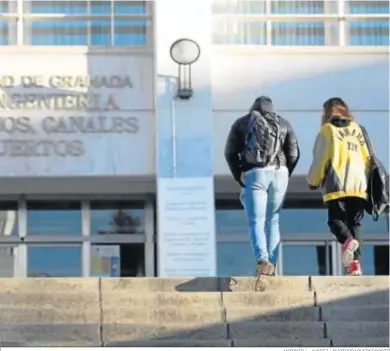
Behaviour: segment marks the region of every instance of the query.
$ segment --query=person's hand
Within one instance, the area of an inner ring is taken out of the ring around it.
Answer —
[[[319,186],[310,185],[309,183],[309,186],[310,190],[315,190],[319,188]]]
[[[239,173],[241,174],[234,179],[239,183],[242,188],[246,188],[245,184],[244,183],[244,178],[245,174],[243,173]]]

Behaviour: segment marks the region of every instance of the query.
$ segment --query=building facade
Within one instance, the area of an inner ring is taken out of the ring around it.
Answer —
[[[202,245],[212,259],[213,274],[220,276],[252,275],[255,269],[244,214],[238,199],[239,188],[231,179],[223,154],[226,137],[233,120],[245,114],[258,95],[271,95],[280,114],[291,122],[299,138],[302,157],[290,184],[281,221],[282,242],[278,270],[281,275],[344,275],[339,259],[340,249],[329,232],[326,213],[319,192],[309,192],[305,179],[311,160],[312,147],[320,125],[322,102],[332,96],[341,96],[350,106],[358,121],[367,128],[379,157],[389,169],[389,1],[244,1],[238,0],[188,1],[172,0],[151,2],[114,0],[62,1],[13,0],[0,2],[0,200],[0,277],[73,276],[156,276],[167,259],[161,227],[165,217],[158,200],[164,193],[157,185],[159,178],[170,178],[172,170],[182,178],[209,177],[213,181],[211,198],[215,228]],[[363,269],[365,274],[389,275],[389,217],[385,215],[376,223],[367,215],[364,220]],[[185,101],[173,99],[176,91],[178,70],[169,53],[172,42],[184,37],[197,41],[201,51],[199,59],[191,66],[193,97]]]

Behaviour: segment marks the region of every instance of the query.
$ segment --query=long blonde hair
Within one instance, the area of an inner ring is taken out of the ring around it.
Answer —
[[[323,125],[327,123],[333,118],[337,117],[351,121],[355,120],[352,114],[351,114],[348,106],[342,99],[338,98],[331,98],[324,103],[323,108],[323,112],[321,121],[321,125]]]

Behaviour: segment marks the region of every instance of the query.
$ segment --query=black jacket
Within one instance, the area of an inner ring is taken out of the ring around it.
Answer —
[[[249,170],[254,167],[252,165],[244,164],[241,160],[239,154],[244,150],[245,144],[245,139],[246,131],[250,114],[249,114],[237,119],[232,126],[226,142],[225,151],[225,157],[231,172],[235,180],[243,186],[240,180],[241,173]],[[274,162],[275,165],[284,166],[288,167],[289,175],[291,176],[298,162],[300,154],[297,137],[292,127],[288,121],[279,116],[280,120],[280,132],[283,143],[280,151]]]

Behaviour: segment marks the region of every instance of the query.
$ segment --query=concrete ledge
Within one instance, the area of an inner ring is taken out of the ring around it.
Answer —
[[[129,341],[111,342],[109,341],[104,344],[105,347],[230,347],[232,343],[230,340],[148,340],[144,341]]]
[[[355,291],[356,292],[367,292],[383,290],[389,290],[390,285],[390,281],[388,276],[364,276],[358,277],[336,276],[312,276],[312,290],[319,292],[338,292],[345,291],[350,293]]]
[[[147,323],[149,324],[138,324],[103,324],[103,340],[111,340],[111,342],[124,341],[147,340],[216,340],[227,339],[227,326],[223,323],[207,325],[203,323],[195,324],[170,324],[164,325]]]
[[[343,337],[347,340],[353,340],[358,337],[359,338],[389,338],[389,322],[326,322],[326,329],[327,331],[326,336],[331,339],[339,339]]]
[[[358,291],[350,292],[346,291],[330,292],[316,292],[316,301],[318,306],[336,307],[338,308],[343,307],[354,306],[358,307],[365,306],[376,306],[380,305],[389,306],[389,293],[386,289],[381,291],[366,292],[364,291],[360,292]]]
[[[140,307],[136,308],[130,307],[120,308],[116,307],[108,308],[103,308],[103,319],[105,323],[123,323],[127,324],[140,323],[153,323],[157,324],[178,323],[223,323],[225,314],[223,309],[217,306],[203,307],[199,308],[185,307],[177,308],[173,307],[159,308],[156,309],[152,308],[147,309]]]
[[[266,283],[267,287],[266,291],[274,291],[283,292],[290,291],[309,291],[309,277],[264,277],[262,278]],[[221,291],[226,292],[230,291],[237,292],[251,292],[255,291],[256,278],[244,277],[230,277],[228,278],[220,278],[220,287]]]
[[[351,307],[335,307],[337,306],[329,307],[326,306],[321,308],[321,315],[323,321],[349,321],[347,322],[364,321],[368,322],[371,321],[389,321],[389,306],[384,305],[382,306],[377,306],[359,307],[355,306]]]
[[[256,339],[260,340],[273,339],[284,339],[288,338],[295,339],[313,339],[317,338],[320,339],[325,337],[324,330],[324,322],[234,322],[229,324],[230,330],[230,338],[234,340],[239,339]]]
[[[337,338],[333,338],[332,341],[332,345],[335,347],[389,347],[389,339],[388,337],[382,338],[362,338],[359,336],[355,336],[355,338],[349,339],[349,340],[344,337]]]
[[[245,307],[241,308],[228,308],[226,311],[226,318],[227,322],[256,321],[269,321],[273,322],[292,321],[319,321],[320,319],[319,308],[315,307],[305,307],[295,308],[284,310],[274,308],[266,307],[262,308],[254,307],[250,307],[246,308]]]
[[[0,281],[0,293],[7,293],[20,292],[24,293],[51,292],[60,292],[64,293],[69,292],[77,293],[84,292],[94,292],[98,293],[99,289],[99,278],[26,278],[2,278]]]
[[[108,292],[122,292],[124,291],[128,293],[137,292],[172,292],[176,291],[189,292],[200,292],[204,291],[213,292],[219,292],[219,278],[138,278],[115,278],[113,279],[102,279],[102,284],[101,284],[103,293]]]
[[[22,342],[26,343],[33,342],[43,344],[55,342],[78,342],[82,343],[89,342],[93,343],[100,339],[100,324],[59,324],[55,325],[49,324],[31,325],[9,324],[7,325],[0,325],[0,340],[9,340],[15,342]]]
[[[263,339],[259,338],[245,339],[233,339],[233,347],[330,347],[330,340],[323,338],[312,339],[308,338],[304,339],[288,338],[286,335],[284,338],[276,339]]]
[[[103,310],[132,307],[154,308],[155,309],[163,307],[170,307],[181,308],[188,307],[207,308],[211,306],[217,307],[221,306],[221,293],[216,292],[200,293],[192,292],[194,293],[176,292],[152,293],[129,293],[124,290],[123,292],[111,291],[113,292],[102,291],[102,306]]]
[[[296,307],[314,307],[314,292],[305,292],[293,291],[291,292],[285,291],[280,293],[270,292],[248,292],[222,293],[223,303],[224,307],[228,308],[233,307],[250,307],[254,306],[263,307],[275,307],[280,309],[284,309]]]

